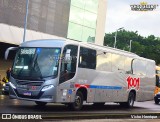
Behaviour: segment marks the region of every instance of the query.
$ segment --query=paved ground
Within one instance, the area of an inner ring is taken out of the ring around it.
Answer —
[[[86,104],[84,106],[82,110],[80,111],[72,111],[70,110],[65,106],[61,104],[51,104],[51,103],[44,107],[40,107],[35,104],[34,102],[28,101],[15,100],[11,100],[8,96],[0,95],[0,113],[2,114],[6,114],[28,115],[41,115],[43,120],[44,119],[48,120],[50,119],[54,120],[71,121],[81,121],[85,119],[89,119],[90,120],[85,120],[86,122],[95,121],[102,122],[107,120],[111,121],[113,121],[108,119],[114,119],[115,122],[123,120],[123,121],[127,121],[126,118],[132,120],[127,120],[132,122],[133,120],[141,118],[148,117],[149,117],[149,120],[153,120],[151,118],[154,117],[158,117],[160,120],[160,105],[158,105],[154,104],[154,101],[139,102],[135,102],[135,106],[131,109],[128,109],[120,107],[119,104],[111,103],[107,103],[105,106],[101,107],[93,107],[92,105]],[[141,119],[141,121],[140,122],[144,120],[145,119]],[[157,119],[153,119],[156,121],[157,121]]]

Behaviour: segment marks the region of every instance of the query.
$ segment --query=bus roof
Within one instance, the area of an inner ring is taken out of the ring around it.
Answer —
[[[63,47],[63,46],[65,42],[65,40],[59,39],[45,39],[41,40],[35,40],[27,41],[21,44],[20,47]]]
[[[108,52],[122,55],[136,58],[141,58],[143,60],[149,60],[151,59],[147,59],[139,56],[138,55],[131,52],[126,51],[114,48],[111,47],[98,45],[93,43],[81,42],[71,40],[67,39],[44,39],[40,40],[37,40],[27,41],[21,44],[20,47],[58,47],[60,48],[66,45],[67,44],[72,44],[84,46],[88,48],[99,50],[101,50],[105,52]]]

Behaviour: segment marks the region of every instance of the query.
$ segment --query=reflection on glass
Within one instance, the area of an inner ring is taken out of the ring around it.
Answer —
[[[83,25],[88,26],[86,27],[96,28],[96,23],[97,15],[93,13],[86,11],[85,12],[84,17],[84,21]]]
[[[95,13],[97,13],[98,4],[98,0],[85,0],[85,10]]]
[[[84,10],[73,6],[71,6],[70,17],[70,21],[78,24],[83,25],[83,20],[84,16],[83,18],[84,14]]]
[[[13,64],[12,76],[16,78],[20,78],[21,79],[26,78],[30,79],[31,78],[35,79],[39,79],[47,77],[51,77],[52,76],[56,77],[58,72],[58,64],[59,60],[60,50],[59,48],[22,48],[20,49],[19,49],[16,55],[14,65]]]
[[[133,59],[128,57],[125,57],[125,71],[131,71],[132,69],[131,68],[131,64]]]
[[[137,59],[134,59],[133,62],[132,66],[133,68],[133,73],[139,75],[145,75],[146,73],[146,61],[141,60]]]
[[[80,40],[81,42],[82,32],[82,26],[74,23],[69,22],[68,31],[68,38],[76,40]]]
[[[95,29],[90,28],[86,27],[83,27],[83,31],[82,34],[83,32],[82,37],[82,41],[89,42],[95,42]]]
[[[73,23],[69,22],[68,31],[68,38],[81,41],[88,42],[95,42],[95,29],[90,28],[86,27]]]
[[[91,12],[96,13],[97,13],[98,4],[98,0],[71,0],[71,5],[72,5],[79,8],[84,9]]]
[[[84,9],[85,5],[85,1],[87,0],[71,0],[71,5]]]
[[[96,12],[97,13],[98,4],[98,0],[71,0],[70,16],[69,19],[68,35],[67,37],[71,39],[79,40],[80,41],[91,42],[95,42],[96,26],[97,16]]]

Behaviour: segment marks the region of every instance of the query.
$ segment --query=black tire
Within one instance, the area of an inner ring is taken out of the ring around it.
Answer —
[[[154,99],[155,103],[155,104],[159,104],[159,100],[158,99]]]
[[[34,102],[39,106],[45,106],[47,103],[48,102],[44,102],[36,101]]]
[[[129,101],[125,102],[120,103],[120,106],[127,108],[132,108],[134,104],[135,99],[135,95],[134,92],[130,92],[128,98],[128,100]]]
[[[75,100],[73,103],[69,104],[69,106],[72,110],[76,111],[81,110],[81,109],[83,105],[83,94],[79,91],[76,93]]]

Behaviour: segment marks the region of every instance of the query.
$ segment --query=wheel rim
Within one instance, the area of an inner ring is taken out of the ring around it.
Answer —
[[[134,95],[132,94],[129,98],[129,105],[132,106],[133,106],[134,102]]]
[[[76,96],[75,102],[75,106],[78,107],[81,105],[81,100],[80,96]]]

